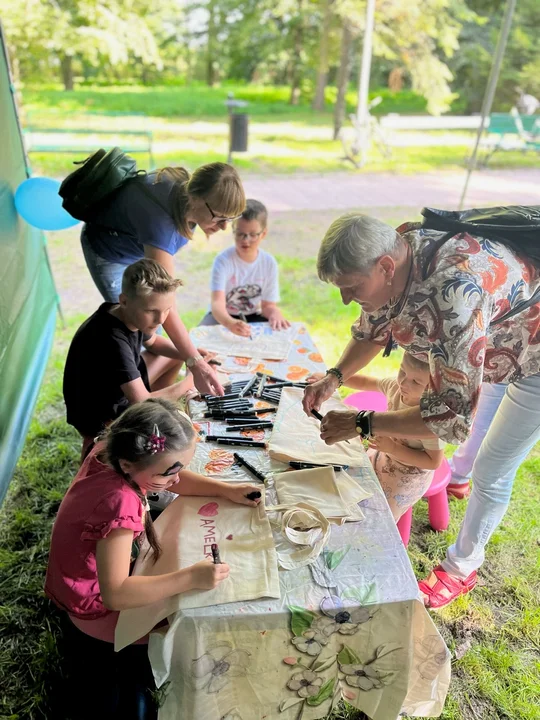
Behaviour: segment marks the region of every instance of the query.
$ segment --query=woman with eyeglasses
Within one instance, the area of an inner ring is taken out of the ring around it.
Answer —
[[[127,266],[143,258],[151,258],[160,263],[172,277],[175,273],[174,255],[190,240],[197,225],[209,236],[226,228],[228,223],[239,217],[245,208],[245,196],[239,175],[232,166],[222,163],[212,163],[200,167],[191,174],[182,167],[165,167],[124,185],[102,204],[94,215],[94,219],[83,226],[81,241],[86,263],[96,286],[106,302],[118,303],[123,273]],[[170,312],[164,328],[193,374],[195,385],[201,393],[222,394],[222,389],[214,370],[204,360],[191,341],[187,330],[177,312]]]

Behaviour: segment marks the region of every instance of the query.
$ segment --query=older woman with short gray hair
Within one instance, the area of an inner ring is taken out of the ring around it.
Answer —
[[[321,245],[317,260],[318,277],[339,287],[344,305],[356,301],[363,312],[352,328],[352,338],[338,361],[323,379],[305,389],[304,406],[306,413],[318,408],[347,379],[365,366],[384,349],[387,355],[396,344],[430,365],[430,382],[419,407],[383,413],[329,412],[321,423],[321,436],[329,444],[359,436],[387,436],[397,438],[428,438],[434,435],[449,443],[463,443],[470,433],[482,383],[509,383],[506,393],[482,444],[473,469],[473,492],[456,543],[448,549],[446,558],[420,586],[429,607],[441,607],[475,587],[477,570],[483,562],[485,545],[506,512],[517,468],[540,437],[540,272],[530,259],[518,254],[507,244],[464,232],[456,233],[430,230],[418,224],[404,224],[396,230],[379,220],[357,213],[348,213],[332,223]]]

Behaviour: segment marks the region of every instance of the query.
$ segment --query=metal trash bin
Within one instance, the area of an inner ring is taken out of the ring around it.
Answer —
[[[238,113],[233,112],[235,109],[245,107],[249,104],[245,101],[239,100],[234,100],[234,93],[229,93],[225,104],[229,113],[229,149],[227,162],[232,163],[232,152],[246,152],[248,148],[248,116],[246,112]]]
[[[236,113],[230,115],[230,133],[229,142],[230,152],[246,152],[248,148],[248,117],[247,113]]]

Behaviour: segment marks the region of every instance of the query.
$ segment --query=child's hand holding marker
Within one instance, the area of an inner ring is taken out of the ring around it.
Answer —
[[[249,332],[243,332],[242,334],[246,336],[249,336],[252,341],[253,339],[251,329],[244,313],[239,313],[239,316],[242,322],[247,326],[247,331]]]
[[[234,334],[240,336],[247,337],[251,337],[251,330],[249,324],[245,320],[239,319],[235,319],[225,326]]]
[[[224,580],[229,576],[230,568],[226,563],[222,563],[220,559],[216,561],[208,558],[195,564],[190,568],[193,582],[192,589],[211,590],[215,588]],[[219,549],[218,551],[218,559],[219,557]]]

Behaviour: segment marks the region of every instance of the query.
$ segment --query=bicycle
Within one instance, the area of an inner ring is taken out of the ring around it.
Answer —
[[[350,113],[349,119],[354,129],[354,135],[349,140],[350,128],[341,128],[339,136],[345,155],[344,159],[349,161],[357,168],[363,164],[361,154],[361,140],[363,129],[359,126],[356,114]],[[392,151],[390,146],[381,127],[379,119],[371,114],[370,110],[378,105],[383,101],[382,97],[377,96],[368,104],[367,113],[367,141],[366,146],[369,147],[370,141],[373,139],[379,151],[385,159],[390,159],[392,155]]]

